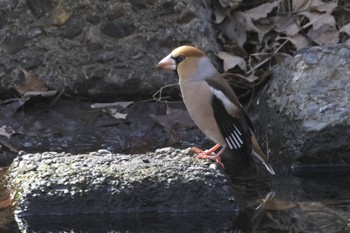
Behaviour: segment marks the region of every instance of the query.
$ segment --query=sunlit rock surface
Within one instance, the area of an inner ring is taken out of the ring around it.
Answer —
[[[235,199],[228,178],[221,169],[217,169],[215,165],[203,160],[195,159],[192,153],[187,150],[180,150],[172,148],[164,148],[151,153],[130,155],[124,154],[114,154],[106,150],[101,150],[87,154],[79,154],[75,155],[64,153],[47,152],[32,154],[21,153],[14,161],[9,170],[8,179],[8,188],[13,192],[16,204],[16,215],[53,215],[99,213],[120,213],[169,212],[173,213],[237,211],[239,206]]]
[[[273,78],[255,100],[251,108],[262,137],[268,143],[271,150],[271,158],[276,167],[288,168],[292,164],[293,170],[298,173],[311,172],[329,172],[344,173],[350,171],[350,87],[349,79],[350,75],[350,49],[341,45],[331,47],[315,47],[299,51],[296,56],[284,64],[277,67],[274,71]]]

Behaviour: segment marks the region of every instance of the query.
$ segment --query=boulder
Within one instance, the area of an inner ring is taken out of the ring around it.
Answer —
[[[12,193],[16,204],[15,211],[17,216],[40,215],[53,215],[111,213],[173,213],[237,211],[240,207],[234,196],[230,181],[223,171],[205,160],[194,159],[193,154],[188,150],[182,150],[171,148],[164,148],[145,154],[114,154],[106,150],[101,150],[85,154],[75,154],[51,152],[37,153],[33,154],[21,152],[9,169],[7,179],[8,188]]]
[[[350,86],[349,82],[350,68],[350,49],[341,45],[330,47],[314,47],[301,50],[292,58],[275,68],[272,79],[257,96],[250,111],[260,133],[260,138],[267,142],[273,164],[275,168],[289,169],[291,165],[295,173],[314,172],[333,172],[342,173],[350,171]]]
[[[66,93],[111,101],[118,98],[133,99],[150,96],[164,85],[177,82],[175,74],[157,71],[155,67],[158,61],[176,47],[183,44],[192,44],[204,49],[211,56],[217,53],[219,48],[216,38],[217,33],[211,21],[212,11],[209,0],[203,1],[195,1],[185,0],[179,1],[159,0],[137,1],[120,1],[116,0],[95,2],[91,1],[27,0],[9,1],[0,2],[0,11],[2,15],[0,19],[0,49],[1,53],[0,68],[0,98],[12,97],[14,93],[14,85],[21,82],[23,78],[20,67],[31,70],[52,89],[60,90],[65,89]]]

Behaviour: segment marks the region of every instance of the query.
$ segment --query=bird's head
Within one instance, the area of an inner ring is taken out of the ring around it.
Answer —
[[[207,56],[199,49],[192,46],[180,46],[172,51],[172,52],[161,60],[157,65],[157,67],[170,70],[173,70],[177,72],[179,77],[182,81],[190,79],[204,79],[211,76],[216,74],[217,72]]]

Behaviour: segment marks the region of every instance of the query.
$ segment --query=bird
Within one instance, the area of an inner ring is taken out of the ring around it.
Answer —
[[[215,161],[224,167],[220,157],[225,150],[229,149],[232,155],[238,157],[242,163],[249,164],[252,156],[255,160],[263,164],[269,173],[275,176],[275,172],[267,161],[267,157],[261,148],[253,131],[253,125],[241,103],[231,87],[214,66],[207,55],[201,50],[196,47],[188,45],[183,45],[175,49],[169,54],[159,61],[155,67],[175,71],[179,79],[179,85],[184,103],[189,114],[199,129],[210,139],[217,144],[210,149],[204,151],[198,148],[193,148],[193,151],[198,154],[197,158],[210,159]],[[221,149],[213,156],[212,154],[221,147]]]

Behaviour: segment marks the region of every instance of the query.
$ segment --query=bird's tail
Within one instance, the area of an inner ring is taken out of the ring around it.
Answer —
[[[275,171],[273,169],[267,162],[268,158],[267,157],[264,153],[259,145],[255,136],[253,132],[251,130],[252,136],[252,154],[254,157],[255,158],[264,165],[269,172],[273,175],[275,175]]]
[[[255,158],[262,163],[269,172],[273,175],[275,175],[275,172],[271,166],[258,154],[253,150],[252,153]]]

